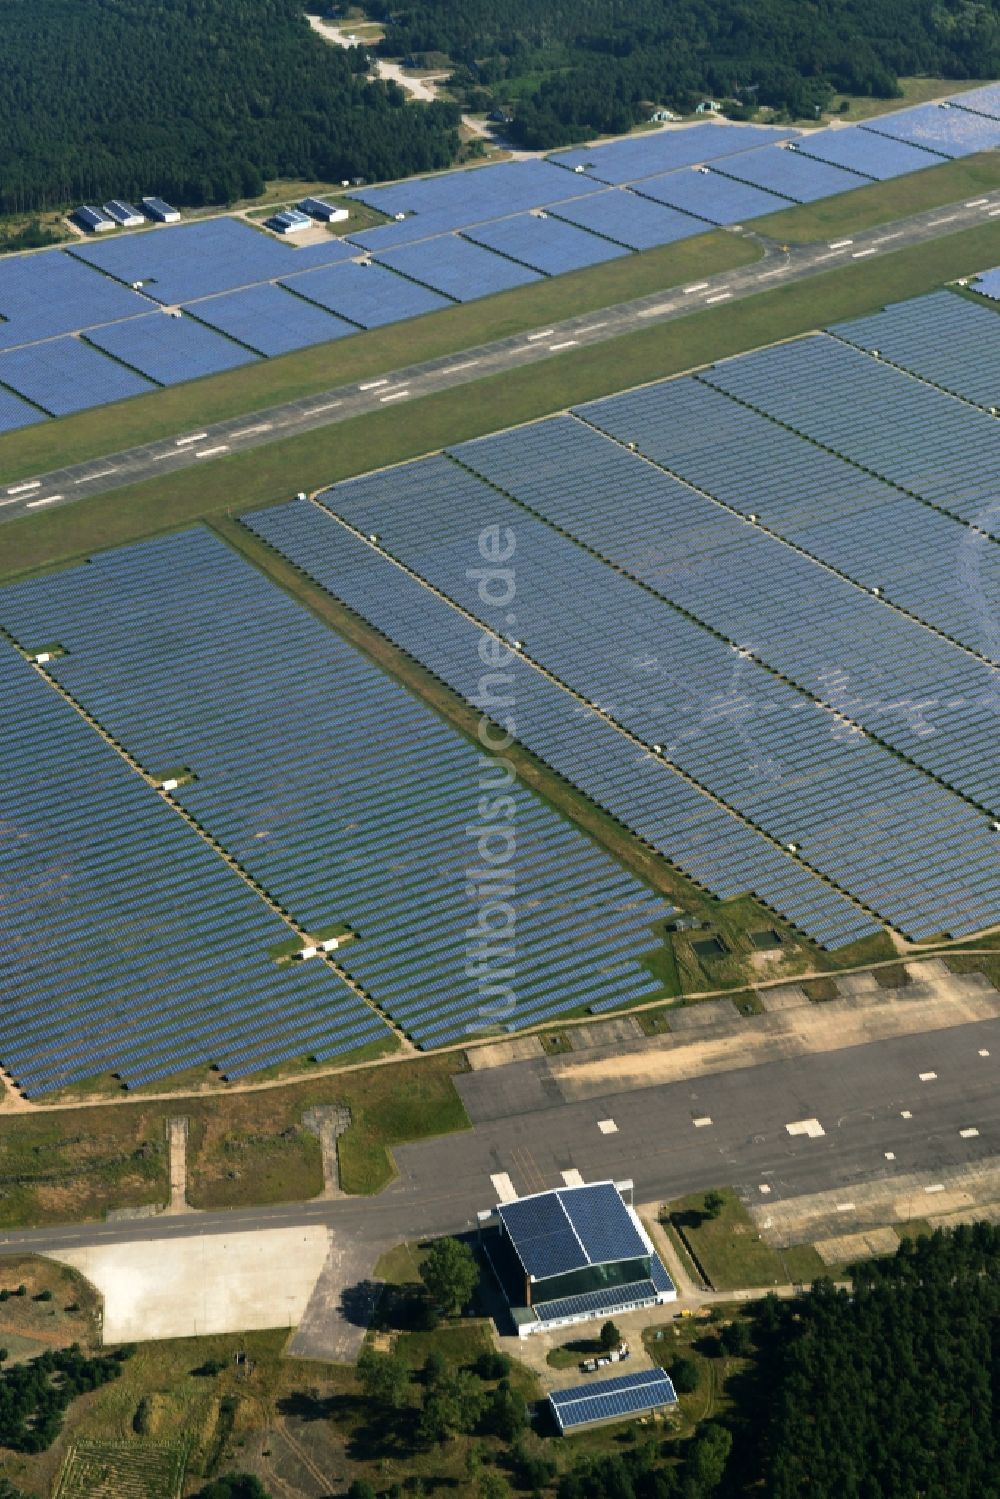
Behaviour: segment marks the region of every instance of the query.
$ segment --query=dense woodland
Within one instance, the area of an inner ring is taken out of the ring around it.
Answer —
[[[62,0],[0,0],[0,212],[29,212],[74,202],[155,192],[184,204],[222,203],[262,191],[264,179],[280,176],[335,181],[348,177],[391,178],[449,164],[457,147],[457,111],[451,104],[409,105],[398,87],[369,81],[364,50],[333,48],[311,32],[297,0]]]
[[[535,149],[624,130],[645,117],[649,102],[687,109],[704,95],[772,106],[800,118],[827,104],[834,90],[888,97],[897,93],[897,77],[910,74],[994,78],[1000,73],[1000,7],[997,0],[828,0],[824,4],[787,0],[546,0],[367,0],[368,13],[390,24],[380,50],[394,56],[445,53],[457,66],[456,77],[471,104],[476,96],[513,105],[513,134],[521,144]]]

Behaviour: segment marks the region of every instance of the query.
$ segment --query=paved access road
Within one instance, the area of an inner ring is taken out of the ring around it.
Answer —
[[[558,324],[403,368],[394,372],[214,424],[197,430],[0,487],[0,521],[95,495],[340,422],[392,405],[461,386],[491,375],[534,365],[570,349],[587,347],[712,306],[816,275],[839,265],[933,240],[1000,215],[1000,189],[967,202],[938,208],[833,242],[785,248],[746,229],[728,230],[749,235],[764,247],[763,257],[750,266],[721,273],[709,279],[564,320]],[[295,474],[288,473],[289,491],[295,491]]]
[[[399,1177],[375,1199],[355,1198],[12,1232],[0,1238],[0,1253],[57,1252],[66,1248],[324,1222],[359,1248],[472,1228],[477,1212],[496,1203],[492,1176],[507,1173],[520,1194],[560,1186],[563,1171],[577,1169],[586,1180],[634,1178],[637,1201],[663,1200],[714,1185],[731,1184],[774,1203],[805,1193],[835,1190],[849,1197],[853,1187],[903,1173],[925,1173],[929,1185],[956,1168],[985,1164],[1000,1154],[1000,1018],[621,1093],[609,1093],[567,1104],[544,1058],[459,1078],[474,1128],[397,1150]],[[786,1126],[817,1119],[822,1135],[790,1134]]]

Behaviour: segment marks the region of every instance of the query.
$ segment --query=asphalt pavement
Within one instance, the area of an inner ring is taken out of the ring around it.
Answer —
[[[568,1104],[551,1082],[546,1058],[459,1078],[473,1122],[472,1129],[397,1149],[398,1178],[374,1198],[350,1198],[9,1232],[0,1239],[0,1253],[52,1252],[68,1248],[321,1222],[361,1247],[471,1229],[478,1213],[498,1200],[491,1177],[506,1172],[519,1194],[561,1186],[564,1171],[578,1170],[585,1180],[633,1178],[637,1202],[664,1200],[715,1185],[733,1185],[752,1200],[778,1203],[805,1193],[836,1190],[848,1197],[853,1188],[903,1173],[919,1173],[932,1188],[951,1173],[990,1162],[1000,1154],[1000,1018],[618,1093],[610,1076],[607,1095]],[[788,1130],[816,1120],[822,1134]]]
[[[534,366],[571,349],[590,347],[645,327],[679,319],[694,311],[746,298],[773,287],[806,279],[835,267],[936,239],[1000,215],[999,189],[966,202],[938,208],[826,243],[785,247],[739,225],[725,232],[747,234],[762,246],[763,256],[750,266],[730,270],[698,282],[621,303],[541,328],[231,419],[165,439],[0,486],[0,521],[109,491],[317,429],[518,368]],[[295,473],[289,473],[289,489],[295,490]]]

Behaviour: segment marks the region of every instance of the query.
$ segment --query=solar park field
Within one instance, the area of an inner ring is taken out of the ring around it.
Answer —
[[[482,638],[510,679],[512,734],[543,766],[718,901],[750,892],[814,945],[838,952],[887,928],[914,942],[965,937],[1000,922],[1000,810],[997,445],[1000,313],[951,290],[331,487],[315,496],[244,513],[242,526],[473,707],[481,704]],[[234,1080],[293,1057],[345,1058],[403,1035],[422,1047],[651,999],[661,991],[647,960],[670,905],[523,785],[499,785],[517,829],[515,1007],[485,1003],[468,937],[475,910],[473,829],[486,756],[216,536],[198,528],[92,556],[87,562],[0,588],[0,705],[6,749],[0,924],[14,982],[0,1033],[0,1064],[30,1096],[108,1072],[134,1087],[209,1061]],[[517,623],[485,605],[469,572],[484,525],[513,537]],[[297,962],[289,953],[332,934],[346,938],[331,954]]]
[[[806,132],[711,122],[653,132],[602,145],[354,192],[350,195],[387,217],[385,224],[294,248],[226,216],[3,259],[0,265],[0,434],[320,345],[616,259],[944,164],[1000,145],[1000,86],[993,84],[957,95],[943,105],[919,105],[862,125]]]

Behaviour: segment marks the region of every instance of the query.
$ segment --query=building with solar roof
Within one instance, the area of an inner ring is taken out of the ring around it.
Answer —
[[[555,1391],[548,1396],[551,1411],[559,1432],[563,1435],[615,1421],[662,1412],[677,1404],[677,1396],[671,1380],[662,1368],[658,1367]]]
[[[480,1242],[507,1300],[519,1336],[626,1313],[676,1300],[676,1290],[633,1207],[625,1200],[625,1191],[631,1195],[631,1183],[606,1182],[569,1186],[506,1202],[479,1216]]]

